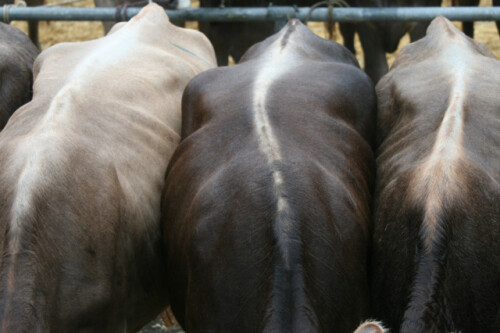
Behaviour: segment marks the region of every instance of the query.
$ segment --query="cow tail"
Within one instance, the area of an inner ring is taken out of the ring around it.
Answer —
[[[276,210],[272,217],[273,238],[275,243],[273,272],[272,277],[272,294],[270,306],[266,315],[268,319],[262,332],[299,332],[311,330],[317,320],[312,313],[306,314],[303,308],[312,308],[305,290],[305,284],[302,263],[301,228],[301,221],[292,204],[290,196],[283,182],[279,181],[283,176],[284,172],[283,167],[278,163],[273,164],[274,192]]]
[[[327,21],[329,22],[325,23],[328,35],[328,39],[331,40],[336,40],[336,26],[335,22],[331,21]]]
[[[438,332],[441,326],[441,321],[449,316],[444,312],[447,307],[443,304],[439,304],[440,284],[440,279],[442,272],[442,265],[446,253],[444,244],[445,240],[445,222],[444,215],[440,213],[437,217],[425,218],[424,217],[419,236],[419,240],[415,255],[415,264],[416,268],[408,307],[404,314],[401,330],[400,333],[431,332]]]
[[[35,219],[32,213],[21,212],[19,213],[14,213],[7,223],[8,226],[5,234],[0,273],[0,320],[2,327],[6,332],[17,331],[22,323],[24,332],[30,332],[35,331],[35,327],[40,323],[36,321],[36,316],[33,305],[33,299],[35,283],[35,258],[33,249],[26,246],[28,244],[33,244],[33,239]],[[13,230],[23,228],[22,234],[19,230]]]
[[[298,246],[299,232],[294,214],[290,209],[285,209],[278,212],[275,217],[274,228],[275,239],[278,246],[276,250],[273,277],[272,315],[269,327],[272,327],[271,331],[279,331],[284,332],[297,331],[296,326],[300,324],[303,319],[301,315],[300,300],[307,299],[303,289],[304,283],[302,271],[300,264],[300,247]]]
[[[309,11],[304,22],[306,25],[309,21],[310,16],[314,9],[320,6],[324,5],[328,5],[328,21],[324,24],[328,34],[328,39],[333,40],[337,39],[335,34],[336,28],[335,22],[333,20],[333,14],[334,6],[348,7],[348,5],[345,1],[341,0],[329,0],[325,1],[322,1],[315,3],[311,6]]]

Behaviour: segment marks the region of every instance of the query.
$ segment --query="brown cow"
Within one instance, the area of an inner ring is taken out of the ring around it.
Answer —
[[[156,5],[149,5],[127,24],[119,24],[107,37],[87,42],[58,44],[42,53],[35,62],[34,99],[17,111],[0,134],[0,326],[1,332],[114,332],[135,331],[152,319],[165,307],[168,301],[165,285],[165,263],[162,255],[159,222],[161,194],[167,163],[179,140],[180,124],[180,104],[183,90],[192,76],[215,65],[213,48],[201,33],[176,27],[170,23],[163,9]]]
[[[432,22],[425,38],[403,48],[392,69],[376,86],[379,102],[377,175],[372,272],[373,301],[375,316],[389,326],[392,332],[418,333],[450,332],[500,332],[500,64],[486,46],[467,37],[445,18],[439,17]]]
[[[374,164],[371,145],[375,127],[375,95],[371,81],[360,69],[353,55],[341,45],[319,38],[299,21],[293,19],[281,31],[249,49],[238,65],[206,71],[191,81],[183,96],[182,140],[169,165],[162,208],[162,219],[169,275],[169,292],[173,311],[182,326],[189,332],[352,332],[369,313],[367,262],[370,237],[370,191],[374,175]],[[381,329],[369,323],[358,332]]]
[[[18,108],[31,100],[32,96],[33,72],[33,63],[39,51],[22,31],[12,26],[0,22],[0,121],[0,130],[4,127],[10,117]]]

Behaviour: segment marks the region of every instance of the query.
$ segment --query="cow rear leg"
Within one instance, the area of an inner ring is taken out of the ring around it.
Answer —
[[[493,0],[493,6],[500,6],[500,0]],[[497,29],[500,35],[500,21],[498,21],[496,22],[497,28]]]
[[[472,21],[466,21],[462,22],[462,30],[468,37],[473,38],[474,36],[474,22]],[[456,1],[456,5],[455,3],[452,5],[457,6],[455,5],[464,6],[471,6],[469,7],[479,6],[479,0],[463,0],[459,1]],[[493,3],[495,5],[499,5],[494,3],[499,1],[494,0]]]
[[[216,52],[216,57],[218,66],[227,66],[229,62],[229,54],[228,49],[224,42],[215,42],[213,43],[215,54]]]
[[[343,37],[344,43],[343,43],[346,48],[350,50],[354,55],[355,53],[354,39],[355,35],[355,24],[349,23],[343,23],[339,24],[340,31]]]
[[[430,24],[430,22],[426,21],[422,22],[418,22],[414,28],[410,31],[410,38],[411,42],[414,42],[424,37],[426,34],[427,29]]]
[[[462,22],[462,29],[465,34],[471,38],[474,38],[474,22],[472,21],[465,21],[467,22]]]
[[[41,46],[39,42],[38,35],[38,25],[39,21],[28,21],[28,33],[30,38],[37,48],[41,50]]]
[[[362,23],[356,26],[357,31],[363,48],[365,65],[364,66],[365,71],[375,84],[377,83],[380,78],[388,72],[388,65],[384,48],[382,39],[377,30],[373,28],[370,24]]]
[[[205,34],[211,42],[214,48],[215,53],[218,66],[227,66],[228,64],[229,50],[227,45],[226,36],[227,35],[219,32],[221,27],[224,32],[224,23],[199,22],[199,30]],[[227,28],[227,23],[225,25]]]

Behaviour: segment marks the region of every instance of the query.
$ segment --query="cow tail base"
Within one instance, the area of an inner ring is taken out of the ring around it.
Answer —
[[[432,235],[428,235],[424,232],[420,232],[420,240],[417,246],[415,257],[416,271],[415,277],[411,291],[409,305],[403,316],[403,320],[400,332],[405,333],[430,332],[442,332],[443,327],[449,326],[444,318],[449,318],[446,304],[442,304],[440,294],[440,283],[443,270],[442,265],[445,260],[446,252],[444,244],[443,230],[445,226],[445,222],[441,215],[435,222],[441,230],[435,231]],[[431,247],[423,245],[429,243],[429,239],[423,238],[431,238]]]

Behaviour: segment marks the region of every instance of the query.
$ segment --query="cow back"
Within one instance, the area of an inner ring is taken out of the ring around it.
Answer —
[[[500,329],[494,322],[499,310],[500,258],[492,254],[500,248],[500,191],[500,170],[498,92],[500,64],[485,46],[465,36],[444,18],[438,18],[431,25],[425,38],[404,48],[398,56],[392,70],[377,85],[379,104],[378,132],[379,138],[373,261],[373,296],[376,314],[393,329],[403,332],[441,332],[445,331],[490,332]]]
[[[163,224],[168,266],[173,274],[169,278],[172,309],[187,331],[279,331],[283,332],[324,331],[352,332],[368,313],[366,268],[370,190],[373,174],[373,163],[370,142],[374,127],[374,92],[369,79],[359,68],[353,56],[342,46],[319,38],[298,21],[293,20],[279,33],[252,47],[237,65],[204,72],[191,81],[184,94],[182,141],[175,153],[168,170],[163,205]]]
[[[275,23],[272,21],[255,21],[253,22],[200,22],[200,29],[210,40],[214,46],[219,66],[223,66],[228,64],[228,56],[231,56],[237,63],[244,53],[253,45],[272,35],[275,31]],[[313,0],[280,0],[276,1],[262,0],[200,0],[200,8],[209,7],[257,7],[280,6],[287,6],[310,7],[318,1]]]
[[[161,7],[150,4],[131,20],[104,38],[86,42],[58,44],[42,53],[35,63],[34,101],[22,107],[0,135],[0,177],[2,210],[0,215],[2,260],[0,275],[0,320],[3,330],[9,331],[11,327],[25,327],[30,331],[134,331],[156,316],[168,301],[164,286],[165,270],[160,248],[159,207],[164,175],[168,161],[179,140],[180,124],[180,101],[184,87],[191,78],[215,62],[211,45],[200,33],[172,26]]]

